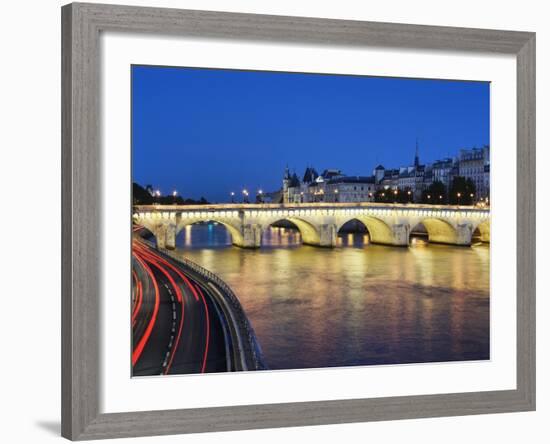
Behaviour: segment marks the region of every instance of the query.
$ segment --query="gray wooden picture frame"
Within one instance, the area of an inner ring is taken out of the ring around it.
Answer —
[[[74,3],[62,7],[62,436],[74,440],[312,425],[535,410],[535,33],[276,16]],[[279,41],[341,46],[368,46],[509,54],[517,58],[517,386],[514,390],[276,404],[117,413],[100,413],[99,408],[100,261],[101,255],[100,196],[102,164],[100,156],[100,55],[99,35],[104,31],[164,34],[264,41]]]

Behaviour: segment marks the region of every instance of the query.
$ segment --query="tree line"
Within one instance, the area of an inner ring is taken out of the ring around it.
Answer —
[[[136,183],[133,183],[132,190],[133,205],[151,205],[155,204],[166,205],[204,205],[209,203],[203,196],[198,200],[187,198],[185,199],[181,196],[174,196],[170,195],[166,196],[153,196],[147,189]]]
[[[440,181],[435,181],[423,191],[419,202],[415,200],[414,193],[410,186],[403,189],[380,189],[374,194],[375,202],[388,203],[410,203],[414,202],[426,204],[443,205],[443,204],[460,205],[473,205],[475,202],[476,188],[474,183],[471,178],[467,178],[460,176],[456,176],[453,180],[449,189]]]

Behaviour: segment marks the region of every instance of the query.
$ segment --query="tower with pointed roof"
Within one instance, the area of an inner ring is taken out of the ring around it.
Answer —
[[[289,170],[288,165],[286,165],[284,174],[283,179],[283,203],[288,203],[288,190],[291,180],[291,178]]]
[[[419,150],[418,137],[416,140],[416,148],[414,161],[414,165],[417,169],[418,168],[420,164],[419,161]]]

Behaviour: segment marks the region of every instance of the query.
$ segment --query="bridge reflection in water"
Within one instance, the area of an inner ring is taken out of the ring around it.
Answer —
[[[268,367],[274,369],[311,368],[318,367],[489,359],[489,248],[487,244],[475,244],[471,248],[427,243],[426,236],[412,236],[410,249],[372,244],[368,233],[339,233],[337,243],[345,248],[322,249],[301,244],[300,231],[286,227],[271,227],[264,231],[261,249],[250,250],[231,247],[231,236],[221,223],[187,225],[178,235],[176,254],[187,257],[222,277],[236,293],[254,327]]]

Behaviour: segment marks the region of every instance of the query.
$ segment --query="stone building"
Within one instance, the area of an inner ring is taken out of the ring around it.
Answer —
[[[281,196],[281,203],[302,203],[325,202],[362,202],[373,201],[376,188],[375,180],[374,176],[346,176],[338,169],[325,169],[322,174],[318,174],[316,170],[312,167],[307,167],[301,182],[295,172],[291,175],[287,167],[283,179],[283,186]]]
[[[417,142],[413,165],[397,168],[387,169],[382,165],[377,165],[372,172],[372,176],[347,176],[338,169],[325,169],[320,175],[314,167],[308,166],[305,170],[301,180],[295,172],[291,174],[287,166],[284,173],[282,190],[263,195],[264,202],[297,203],[330,202],[365,202],[374,201],[374,197],[377,191],[381,190],[410,192],[412,196],[411,200],[417,202],[421,201],[423,193],[433,182],[440,181],[448,191],[455,176],[461,176],[472,179],[476,188],[476,200],[485,200],[489,198],[490,184],[490,158],[489,145],[482,148],[461,149],[457,158],[448,157],[429,164],[420,164],[418,144]]]
[[[325,195],[325,202],[370,202],[374,201],[374,195],[376,190],[375,177],[373,176],[341,176],[328,180],[326,183],[324,197]]]
[[[490,152],[489,147],[487,145],[481,148],[461,149],[458,158],[458,175],[472,180],[476,189],[476,200],[483,199],[489,196],[489,190],[486,175],[488,176],[489,170],[486,171],[485,167],[490,165]]]
[[[446,187],[447,191],[451,185],[452,179],[454,176],[453,171],[457,171],[457,163],[455,159],[449,158],[445,158],[440,160],[436,160],[431,166],[432,172],[432,183],[438,181],[442,183]]]
[[[414,161],[412,165],[401,167],[397,169],[385,169],[382,165],[378,165],[373,172],[373,176],[377,185],[376,189],[390,190],[410,191],[413,196],[413,200],[419,200],[426,185],[425,181],[426,165],[420,164],[419,153],[417,143]]]

